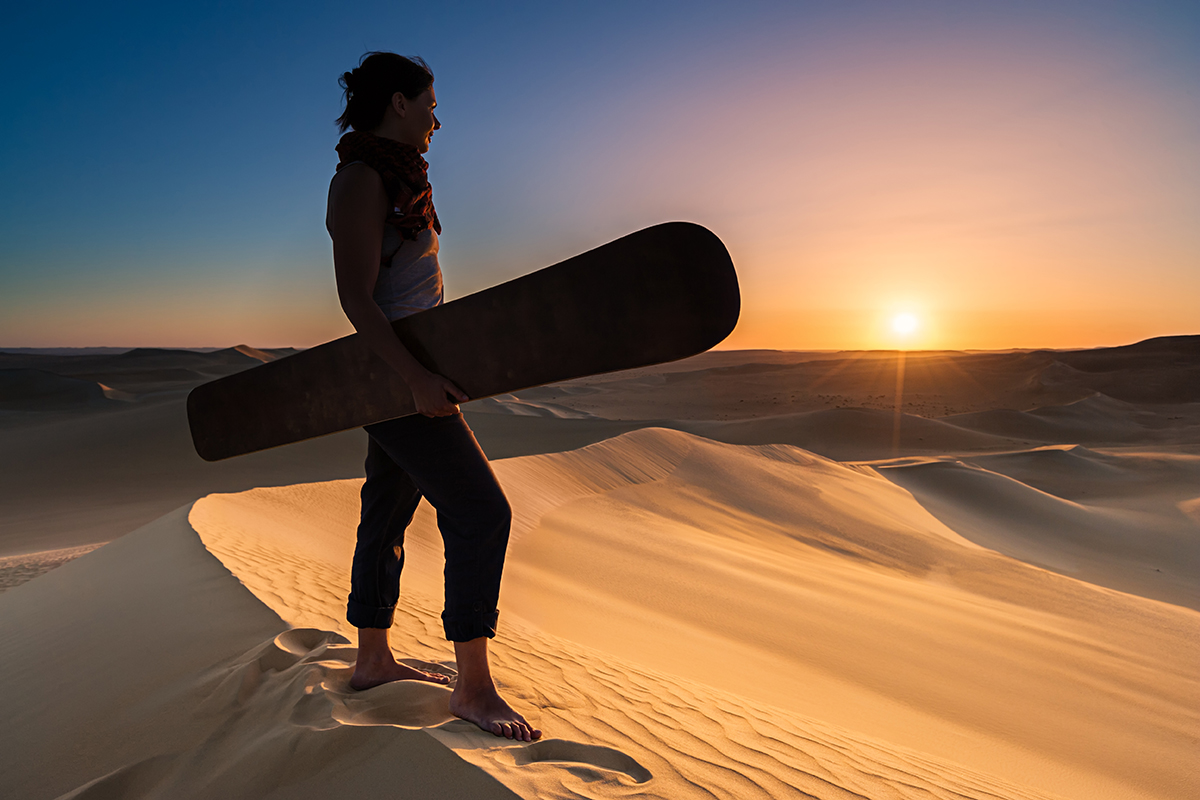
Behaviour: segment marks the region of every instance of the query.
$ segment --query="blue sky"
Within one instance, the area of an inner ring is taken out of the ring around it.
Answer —
[[[370,49],[424,56],[435,71],[442,127],[427,158],[444,231],[442,257],[450,297],[475,291],[658,221],[687,218],[712,227],[731,248],[745,287],[746,309],[734,345],[801,348],[879,346],[879,321],[904,306],[928,320],[926,346],[1083,346],[1200,330],[1200,315],[1179,299],[1200,285],[1200,16],[1195,3],[289,3],[197,5],[51,3],[9,11],[0,42],[4,109],[0,152],[0,346],[209,345],[307,346],[350,331],[336,306],[323,213],[341,107],[337,76]]]

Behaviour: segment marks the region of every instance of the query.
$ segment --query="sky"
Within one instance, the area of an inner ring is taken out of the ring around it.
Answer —
[[[423,56],[434,70],[441,128],[427,155],[442,230],[441,257],[448,300],[495,285],[658,222],[686,219],[709,227],[726,243],[738,270],[743,302],[740,324],[722,347],[792,349],[1109,347],[1161,335],[1200,334],[1200,4],[1193,2],[785,2],[323,3],[295,0],[285,3],[30,3],[6,10],[0,42],[0,347],[207,346],[307,347],[352,332],[337,303],[324,211],[342,105],[337,79],[371,49]],[[912,332],[897,333],[892,322],[903,313],[916,322]]]

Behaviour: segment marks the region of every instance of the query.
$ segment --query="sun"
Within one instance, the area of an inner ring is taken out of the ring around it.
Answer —
[[[893,317],[891,325],[894,332],[898,334],[907,336],[915,332],[919,326],[919,321],[916,316],[910,313],[902,313]]]

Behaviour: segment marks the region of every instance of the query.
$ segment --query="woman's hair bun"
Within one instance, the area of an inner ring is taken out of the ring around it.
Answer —
[[[394,93],[399,92],[412,99],[429,89],[433,81],[433,75],[427,64],[420,58],[403,56],[388,52],[369,52],[363,56],[358,67],[341,75],[338,82],[344,91],[345,111],[335,122],[343,132],[350,126],[357,130],[370,130],[379,124]]]

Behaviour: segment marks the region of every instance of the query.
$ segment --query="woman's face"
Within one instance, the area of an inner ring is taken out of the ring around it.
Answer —
[[[414,99],[404,98],[402,94],[397,94],[394,98],[394,102],[402,101],[404,112],[401,118],[403,130],[403,141],[416,147],[422,154],[428,151],[433,132],[441,127],[434,111],[437,105],[435,91],[432,86]]]

